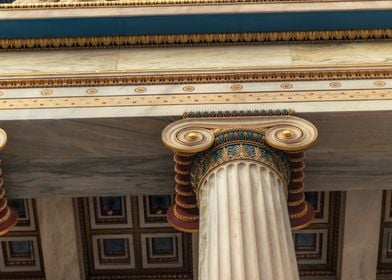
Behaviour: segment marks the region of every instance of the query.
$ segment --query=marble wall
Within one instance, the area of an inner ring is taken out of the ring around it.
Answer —
[[[280,68],[285,67],[292,68],[308,66],[326,67],[330,66],[373,65],[381,66],[392,64],[392,42],[369,42],[367,43],[323,44],[268,45],[248,46],[175,48],[138,48],[132,49],[84,50],[40,52],[0,52],[0,78],[45,75],[60,75],[93,73],[94,75],[102,73],[141,73],[147,71],[151,73],[166,72],[197,72],[214,71],[248,70],[266,68]]]

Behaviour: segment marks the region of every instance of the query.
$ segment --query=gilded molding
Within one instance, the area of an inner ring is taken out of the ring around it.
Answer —
[[[173,158],[175,163],[175,183],[176,181],[175,190],[175,201],[167,211],[167,216],[168,222],[180,231],[189,232],[197,231],[199,224],[199,212],[196,199],[196,194],[193,192],[190,181],[190,171],[194,156],[191,154],[175,153]]]
[[[4,209],[7,209],[5,215],[0,218],[0,224],[3,223],[9,219],[11,215],[11,211],[8,207],[7,202],[5,202],[5,206]]]
[[[15,78],[5,75],[0,81],[0,89],[41,88],[72,87],[124,86],[131,85],[150,85],[173,84],[191,84],[214,83],[235,83],[258,82],[289,81],[310,81],[333,80],[341,80],[382,79],[388,79],[392,78],[392,64],[385,67],[361,67],[361,65],[347,65],[346,68],[339,67],[315,69],[316,68],[295,68],[283,70],[275,69],[262,69],[257,71],[244,69],[235,73],[231,72],[225,73],[211,73],[171,74],[171,73],[152,75],[133,75],[128,73],[118,72],[99,73],[102,75],[93,75],[93,73],[63,73],[66,75],[80,75],[77,77],[72,76],[64,77],[41,77],[27,78],[19,77]]]
[[[188,105],[227,104],[252,104],[269,103],[292,102],[313,102],[362,101],[387,101],[392,100],[392,89],[373,90],[369,90],[320,91],[286,92],[269,92],[265,93],[261,92],[241,93],[241,96],[231,93],[225,93],[203,94],[197,93],[193,94],[133,95],[111,96],[96,96],[76,97],[72,96],[66,97],[11,98],[0,98],[0,111],[5,110],[45,109],[58,108],[84,108],[117,107],[160,106]]]
[[[205,118],[226,117],[234,117],[257,116],[271,116],[288,115],[292,115],[294,114],[294,110],[290,109],[287,110],[285,109],[281,110],[259,110],[249,111],[251,110],[245,111],[207,111],[185,112],[183,115],[183,119],[194,118]]]
[[[220,5],[250,4],[297,3],[318,3],[341,2],[341,0],[248,0],[244,1],[240,0],[122,0],[114,1],[108,0],[104,1],[102,0],[96,1],[92,0],[88,1],[70,1],[52,2],[31,2],[7,4],[3,4],[0,6],[0,10],[19,10],[42,9],[66,9],[101,8],[136,7],[166,7],[175,6]]]
[[[290,182],[288,190],[288,197],[287,204],[289,215],[291,228],[294,230],[305,228],[314,220],[315,215],[314,210],[311,204],[306,200],[304,192],[304,185],[303,180],[299,182],[295,180],[304,177],[305,160],[304,162],[305,155],[304,151],[298,151],[294,152],[286,152],[290,165]]]
[[[392,29],[361,29],[357,30],[335,30],[313,31],[266,32],[242,33],[221,33],[199,34],[171,34],[115,36],[89,37],[26,38],[0,39],[0,50],[18,50],[41,49],[93,48],[107,48],[130,47],[150,47],[154,46],[161,47],[177,46],[214,45],[224,45],[272,43],[320,42],[359,41],[388,40],[392,39]],[[57,3],[47,3],[52,5]]]
[[[305,205],[304,211],[303,209],[301,212],[293,214],[290,214],[289,217],[291,219],[296,219],[304,217],[308,212],[308,206],[305,202],[304,206]],[[301,227],[295,227],[295,229],[301,229]],[[306,222],[305,227],[309,224],[307,223]],[[308,222],[311,223],[311,222],[312,221]]]
[[[5,209],[7,208],[7,204],[8,202],[6,198],[4,198],[3,201],[3,205],[0,206],[0,212],[1,212]]]

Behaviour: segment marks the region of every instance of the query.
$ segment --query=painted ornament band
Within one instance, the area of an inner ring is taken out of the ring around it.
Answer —
[[[196,201],[196,195],[193,191],[190,181],[189,175],[193,160],[195,154],[175,153],[173,160],[175,164],[174,171],[175,169],[175,201],[169,208],[167,212],[167,218],[169,223],[175,228],[184,232],[194,232],[198,231],[199,225],[199,210]]]
[[[288,157],[290,164],[291,172],[290,176],[291,176],[288,192],[288,199],[287,203],[291,227],[293,230],[297,230],[305,228],[314,220],[314,210],[310,203],[305,200],[304,187],[304,181],[303,183],[305,165],[304,158],[304,151],[294,152],[286,153]]]
[[[290,174],[290,168],[288,160],[286,156],[283,152],[272,148],[266,145],[264,135],[262,131],[254,130],[228,129],[216,134],[213,148],[203,153],[198,153],[194,159],[191,171],[191,180],[192,186],[197,196],[204,181],[210,172],[222,165],[229,162],[238,161],[252,161],[260,163],[267,166],[280,177],[286,186],[285,191],[287,198],[287,186],[289,182]]]

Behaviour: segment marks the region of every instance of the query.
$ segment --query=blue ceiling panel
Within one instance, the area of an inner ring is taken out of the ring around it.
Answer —
[[[27,20],[0,20],[0,38],[34,38],[57,37],[77,37],[100,36],[166,34],[224,33],[257,32],[323,30],[373,29],[392,28],[392,10],[384,10],[382,11],[358,11],[336,12],[316,12],[276,13],[230,14],[188,15],[158,16],[116,17],[84,18],[75,18]]]

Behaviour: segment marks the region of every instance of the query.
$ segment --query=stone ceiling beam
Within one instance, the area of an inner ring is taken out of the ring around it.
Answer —
[[[77,196],[161,193],[171,193],[173,189],[173,166],[170,152],[163,145],[160,140],[163,128],[177,118],[135,118],[21,121],[4,121],[0,123],[8,135],[8,145],[2,154],[5,183],[9,197],[35,197],[56,195],[65,196]],[[388,120],[392,118],[392,111],[384,112],[319,113],[298,114],[315,124],[319,132],[319,139],[317,144],[307,151],[305,190],[359,190],[392,189],[392,183],[392,134]]]
[[[45,2],[34,0],[17,0],[11,5],[7,6],[7,9],[0,10],[0,17],[3,19],[16,19],[63,18],[72,17],[70,18],[87,17],[134,16],[168,15],[183,14],[215,14],[218,9],[220,14],[229,13],[237,13],[240,9],[242,13],[269,12],[302,12],[352,10],[365,10],[369,9],[376,10],[392,9],[392,4],[388,1],[348,1],[324,2],[320,1],[317,5],[311,5],[305,2],[315,2],[313,1],[295,2],[288,4],[287,2],[273,1],[264,2],[259,4],[252,3],[251,5],[240,2],[234,5],[221,4],[217,8],[217,4],[211,5],[202,0],[195,2],[206,3],[203,5],[195,5],[191,6],[183,5],[174,5],[167,1],[166,6],[151,7],[140,5],[137,7],[132,7],[132,2],[125,1],[124,5],[120,8],[101,1],[89,1],[85,6],[92,5],[87,9],[79,6],[75,6],[75,1],[69,0],[64,0],[57,2]],[[20,9],[25,5],[30,5],[36,9]],[[50,5],[51,9],[44,9]],[[63,8],[68,6],[68,10]],[[96,2],[95,5],[91,3]]]

